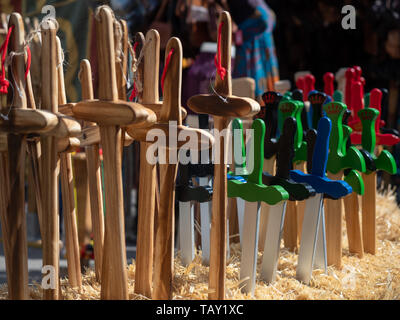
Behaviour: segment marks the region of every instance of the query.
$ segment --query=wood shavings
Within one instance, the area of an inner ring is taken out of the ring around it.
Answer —
[[[346,234],[343,235],[343,268],[339,270],[330,266],[326,275],[320,270],[314,270],[310,285],[304,285],[295,279],[298,255],[282,248],[278,265],[277,280],[270,285],[259,279],[262,255],[258,254],[257,278],[254,297],[241,293],[240,268],[240,244],[232,244],[230,248],[231,255],[226,270],[226,293],[227,299],[236,300],[252,299],[267,300],[364,300],[400,300],[400,210],[395,201],[395,195],[393,191],[377,195],[377,224],[378,248],[376,256],[365,254],[363,260],[349,253]],[[179,253],[174,263],[173,299],[192,300],[206,300],[208,296],[208,277],[209,267],[201,264],[201,252],[198,252],[193,262],[188,267],[182,266]],[[96,282],[94,270],[88,269],[83,276],[83,283],[81,291],[68,285],[68,279],[61,279],[61,287],[64,299],[73,300],[95,300],[100,299],[100,284]],[[129,298],[133,300],[147,300],[148,298],[134,293],[135,277],[135,264],[133,260],[128,267],[128,278]],[[41,289],[38,283],[30,285],[30,299],[41,299]],[[0,299],[7,299],[7,285],[0,287]]]

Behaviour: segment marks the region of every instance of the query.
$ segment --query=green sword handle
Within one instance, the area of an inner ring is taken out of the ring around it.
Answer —
[[[361,120],[362,126],[362,147],[370,153],[374,159],[377,170],[382,170],[387,172],[390,174],[395,174],[397,170],[395,159],[389,151],[384,150],[380,153],[378,157],[374,154],[376,142],[376,138],[375,123],[379,115],[379,111],[377,109],[369,108],[359,110],[358,115]],[[370,171],[366,173],[371,173]]]
[[[330,172],[335,174],[345,169],[354,169],[362,172],[366,172],[366,166],[364,158],[358,149],[352,146],[348,148],[343,147],[345,138],[342,121],[343,121],[343,117],[346,107],[343,103],[337,102],[331,102],[322,107],[332,122],[332,128],[329,145],[330,149],[328,160],[327,169]]]
[[[295,155],[293,160],[295,163],[305,161],[307,161],[307,145],[305,141],[303,141],[303,129],[302,122],[301,118],[302,110],[304,106],[303,102],[299,101],[291,100],[282,100],[279,105],[278,110],[278,121],[279,131],[282,132],[283,128],[283,124],[287,117],[295,117],[297,124],[297,129],[295,137],[294,144]]]
[[[233,154],[235,166],[235,175],[246,176],[248,175],[246,164],[246,153],[244,140],[242,120],[236,117],[232,122],[232,127],[233,141],[232,139],[233,147]]]

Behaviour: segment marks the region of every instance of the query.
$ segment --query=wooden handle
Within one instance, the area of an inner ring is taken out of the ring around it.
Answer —
[[[80,80],[82,91],[82,99],[85,100],[92,100],[94,97],[93,91],[92,76],[91,66],[89,60],[85,59],[83,59],[80,64],[79,80]]]
[[[11,79],[13,79],[13,108],[27,108],[27,103],[26,96],[24,88],[25,88],[25,55],[17,55],[12,58],[11,70],[12,74]],[[24,35],[25,37],[24,24],[21,15],[18,13],[12,13],[10,16],[9,27],[14,26],[14,30],[11,34],[10,41],[9,51],[18,52],[24,51]]]
[[[114,16],[112,10],[107,7],[101,7],[96,15],[96,23],[98,54],[98,71],[101,76],[99,79],[99,100],[109,100],[114,101],[118,99],[118,94],[115,64],[114,26]]]
[[[168,41],[166,49],[165,60],[167,62],[168,55],[171,50],[173,50],[173,52],[168,65],[164,67],[168,68],[165,75],[163,107],[161,111],[160,118],[160,122],[167,122],[173,120],[177,121],[178,126],[182,124],[182,116],[180,111],[181,101],[182,60],[182,46],[180,40],[174,37]]]
[[[57,63],[57,53],[56,27],[53,21],[49,20],[45,20],[42,24],[41,28],[42,42],[42,55],[41,59],[42,61],[41,65],[42,81],[42,109],[48,110],[54,113],[58,113],[58,86]]]
[[[160,41],[160,37],[158,31],[152,29],[147,32],[146,37],[147,48],[143,58],[144,60],[144,64],[143,87],[143,102],[148,103],[159,103],[159,81]]]
[[[223,81],[217,72],[215,82],[215,89],[220,95],[227,96],[231,96],[232,94],[231,69],[231,40],[232,30],[231,19],[230,15],[226,10],[220,13],[219,24],[223,23],[221,33],[221,41],[220,45],[221,51],[221,64],[226,70],[226,75]]]

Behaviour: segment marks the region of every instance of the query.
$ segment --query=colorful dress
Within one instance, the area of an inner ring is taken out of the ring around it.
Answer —
[[[279,74],[278,63],[276,55],[274,42],[272,33],[275,25],[275,18],[266,4],[262,1],[248,1],[255,5],[255,10],[259,12],[259,16],[254,15],[237,24],[242,33],[243,43],[240,45],[236,45],[236,50],[235,63],[233,73],[233,78],[244,77],[250,77],[255,79],[256,85],[255,93],[256,97],[269,90],[274,90],[274,83],[279,80]],[[236,20],[234,14],[232,19]]]

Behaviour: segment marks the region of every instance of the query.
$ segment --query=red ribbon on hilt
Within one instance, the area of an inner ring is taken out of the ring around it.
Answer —
[[[164,91],[164,83],[166,74],[171,58],[174,51],[174,50],[172,47],[168,54],[165,65],[162,76],[161,81],[161,85],[163,93]]]
[[[218,29],[218,36],[217,53],[215,56],[214,60],[216,68],[217,68],[217,72],[222,80],[224,80],[226,73],[227,73],[226,68],[223,67],[221,63],[221,41],[222,27],[224,22],[222,20],[221,22]]]
[[[5,40],[3,44],[0,49],[1,54],[2,52],[1,61],[0,82],[0,93],[3,94],[7,94],[8,92],[8,88],[10,84],[8,80],[5,77],[5,62],[7,54],[9,41],[12,31],[15,27],[13,25],[9,27],[7,35]]]
[[[133,78],[133,89],[131,94],[129,98],[130,101],[134,101],[133,100],[137,95],[137,90],[135,80],[135,78]],[[135,42],[133,46],[133,49],[132,49],[136,56],[136,49],[138,45],[138,42]]]

